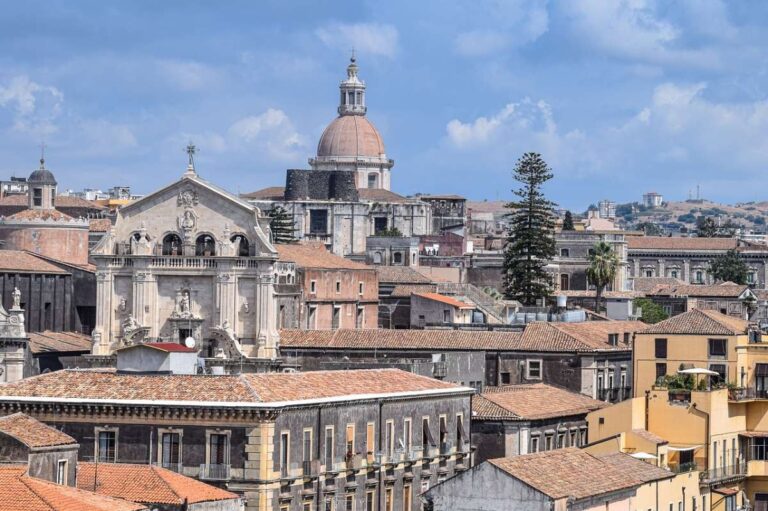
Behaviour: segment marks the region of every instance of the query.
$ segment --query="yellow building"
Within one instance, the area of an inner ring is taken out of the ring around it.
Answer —
[[[676,485],[669,485],[657,508],[651,506],[643,509],[688,509],[716,511],[768,510],[768,344],[748,322],[712,311],[693,310],[651,326],[636,334],[633,359],[634,398],[587,415],[590,444],[586,449],[595,453],[618,451],[634,455],[679,474]],[[686,508],[678,508],[684,489]]]

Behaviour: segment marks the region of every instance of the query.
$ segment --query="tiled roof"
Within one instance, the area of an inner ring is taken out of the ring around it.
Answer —
[[[276,244],[274,245],[278,253],[280,261],[296,263],[299,267],[308,268],[339,269],[360,270],[373,270],[373,268],[336,255],[328,251],[322,243],[296,243],[294,244]]]
[[[641,236],[627,236],[628,250],[710,250],[723,251],[737,248],[739,241],[735,238],[710,238],[688,237],[663,237]]]
[[[631,279],[635,292],[648,292],[653,290],[660,286],[672,286],[685,284],[679,279],[663,277],[635,277]]]
[[[472,421],[479,420],[485,421],[498,420],[520,420],[520,417],[514,413],[485,398],[484,394],[479,394],[472,397]]]
[[[269,187],[252,192],[240,195],[240,197],[244,199],[251,199],[274,200],[284,200],[285,187],[274,187]]]
[[[61,332],[45,331],[43,332],[28,332],[30,350],[34,354],[50,352],[90,352],[92,345],[92,341],[90,336],[76,332]]]
[[[590,412],[606,406],[605,402],[595,400],[589,397],[546,384],[537,384],[507,385],[497,387],[488,387],[481,397],[510,413],[518,420],[537,420],[586,414]],[[476,409],[473,401],[473,417],[481,420],[496,419],[496,415],[486,416],[482,413],[495,412],[484,405],[481,409]]]
[[[666,444],[669,442],[661,437],[650,432],[645,429],[634,429],[630,431],[639,437],[644,439],[652,443],[657,444]]]
[[[395,369],[350,370],[346,371],[317,371],[302,373],[271,373],[230,376],[119,374],[112,370],[79,370],[69,369],[41,375],[0,386],[0,399],[4,396],[12,400],[28,397],[58,399],[125,401],[168,401],[194,403],[202,406],[215,403],[240,403],[245,406],[281,404],[285,402],[318,399],[362,399],[371,394],[385,394],[417,393],[423,391],[464,391],[456,385]]]
[[[67,196],[57,195],[54,204],[56,208],[88,208],[96,210],[102,210],[106,208],[92,201],[72,196]],[[13,194],[0,198],[0,206],[28,206],[29,203],[28,194]]]
[[[0,432],[16,439],[30,448],[37,448],[67,445],[77,445],[77,441],[68,435],[25,414],[21,413],[16,413],[0,418]]]
[[[379,278],[379,282],[384,283],[407,284],[425,284],[432,283],[432,280],[421,273],[409,267],[403,266],[375,266]]]
[[[649,295],[670,296],[712,297],[737,298],[749,288],[747,285],[741,285],[730,283],[724,283],[713,285],[690,285],[682,284],[667,286],[658,286],[654,289],[648,292]]]
[[[89,219],[89,231],[94,232],[108,232],[112,226],[112,221],[108,218],[99,218],[95,219]]]
[[[361,201],[372,202],[381,202],[398,203],[407,202],[410,200],[418,200],[416,199],[409,199],[393,192],[383,189],[377,189],[361,188],[357,190]]]
[[[117,351],[121,351],[139,348],[148,348],[166,352],[196,353],[198,350],[193,348],[189,348],[179,343],[165,342],[155,342],[153,343],[146,343],[129,346],[122,348]]]
[[[64,270],[29,252],[13,250],[0,250],[0,272],[38,273],[63,274],[68,274]]]
[[[412,293],[436,292],[437,288],[436,284],[404,284],[400,285],[396,285],[393,289],[389,296],[394,297],[410,297]]]
[[[571,497],[578,500],[636,487],[646,482],[645,476],[635,475],[634,470],[616,470],[617,460],[606,460],[589,454],[577,448],[566,448],[532,454],[488,460],[491,464],[503,471],[553,499],[558,499]],[[658,478],[671,477],[671,472],[663,471],[664,477],[659,473]],[[638,460],[632,460],[641,463],[645,463]]]
[[[473,309],[476,307],[474,305],[469,303],[463,302],[451,297],[437,293],[431,292],[423,292],[421,293],[414,293],[414,295],[425,299],[442,303],[456,308],[463,309]]]
[[[490,331],[379,329],[339,329],[322,331],[314,330],[281,330],[281,344],[282,349],[301,348],[345,349],[414,349],[431,350],[435,349],[458,350],[515,350],[519,344],[521,332],[511,331]]]
[[[50,210],[36,209],[25,209],[6,217],[6,220],[73,220],[72,217],[62,212],[55,209]]]
[[[527,325],[521,338],[521,349],[528,351],[591,351],[600,350],[629,351],[631,347],[623,342],[624,333],[632,333],[644,329],[648,325],[638,321],[588,321],[577,323],[555,323],[535,322]],[[617,334],[619,338],[617,346],[609,344],[609,334]]]
[[[137,511],[148,509],[143,505],[137,503],[96,494],[91,492],[30,477],[26,475],[27,467],[23,466],[0,466],[0,511]]]
[[[686,312],[657,323],[638,332],[638,334],[670,334],[693,335],[737,335],[746,333],[750,322],[731,316],[724,315],[717,311],[710,310],[693,309]]]
[[[639,479],[643,483],[647,483],[675,477],[673,473],[669,471],[633,457],[627,454],[618,452],[607,454],[597,456],[600,460],[614,468],[615,472],[630,474]]]
[[[101,463],[97,464],[79,462],[77,484],[80,489],[92,489],[96,487],[96,492],[100,494],[146,504],[180,505],[186,500],[188,504],[238,499],[238,495],[160,467],[149,465],[114,463]],[[96,482],[96,473],[99,474]]]
[[[604,291],[601,297],[608,299],[630,299],[643,296],[645,294],[636,291]],[[557,294],[572,298],[596,298],[596,292],[592,290],[568,290],[566,291],[558,291]]]

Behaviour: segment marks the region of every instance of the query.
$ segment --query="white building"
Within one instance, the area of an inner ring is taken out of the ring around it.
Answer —
[[[644,194],[643,195],[643,205],[648,208],[652,208],[661,207],[663,203],[663,196],[655,192],[649,192]]]

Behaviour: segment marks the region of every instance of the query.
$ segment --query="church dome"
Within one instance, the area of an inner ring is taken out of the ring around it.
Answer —
[[[318,158],[341,157],[385,158],[385,150],[383,141],[377,129],[364,115],[342,115],[330,123],[323,133],[318,144],[317,154]]]
[[[57,185],[54,175],[48,170],[44,168],[44,161],[42,158],[40,168],[32,172],[29,177],[27,181],[30,183],[44,185]]]

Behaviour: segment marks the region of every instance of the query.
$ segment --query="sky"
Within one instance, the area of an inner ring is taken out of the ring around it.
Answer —
[[[283,185],[286,168],[307,168],[322,130],[336,115],[339,85],[353,47],[367,91],[368,116],[383,136],[388,157],[395,159],[391,188],[398,193],[455,193],[477,200],[510,200],[514,162],[526,151],[540,152],[555,174],[545,191],[561,207],[581,210],[605,197],[620,202],[639,201],[643,192],[656,190],[670,200],[684,200],[699,184],[702,197],[728,203],[768,199],[768,1],[683,0],[451,1],[447,0],[299,1],[44,1],[5,2],[0,17],[0,178],[28,175],[35,167],[44,141],[47,167],[55,173],[61,189],[106,188],[129,184],[135,193],[147,193],[179,178],[187,166],[184,148],[191,139],[199,149],[195,165],[201,176],[236,193]]]

